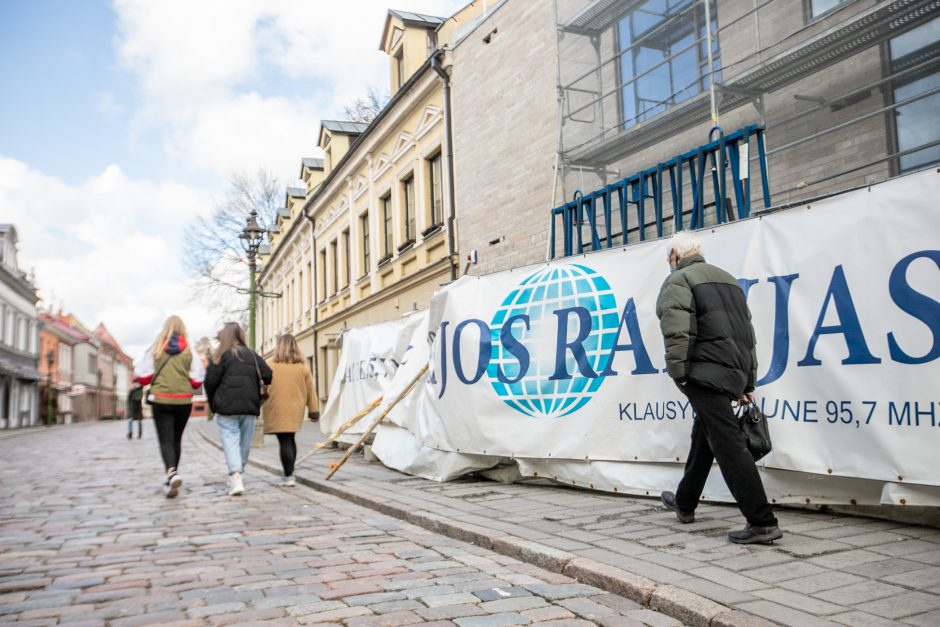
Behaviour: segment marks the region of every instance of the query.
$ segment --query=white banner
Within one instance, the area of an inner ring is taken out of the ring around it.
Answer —
[[[933,459],[940,448],[940,211],[940,175],[932,170],[801,207],[699,231],[707,261],[731,272],[745,289],[758,339],[758,399],[769,420],[775,450],[760,462],[770,495],[780,501],[807,498],[846,502],[856,495],[893,503],[912,493],[919,504],[940,504],[940,474]],[[583,485],[641,493],[674,487],[688,452],[692,413],[689,403],[664,372],[663,342],[655,312],[656,297],[668,271],[665,242],[656,241],[481,277],[465,277],[434,296],[424,330],[415,327],[408,363],[416,372],[430,354],[431,371],[416,395],[390,415],[421,446],[446,454],[486,456],[480,467],[515,459],[524,475],[547,476]],[[388,387],[402,387],[409,378],[403,368]],[[728,498],[720,483],[705,496]],[[408,468],[400,458],[393,467]]]
[[[421,325],[426,329],[426,312],[419,312],[396,321],[392,321],[344,331],[342,337],[342,348],[339,361],[330,389],[327,403],[319,422],[322,433],[331,434],[350,418],[384,396],[403,361],[403,356],[410,347],[414,328]],[[339,438],[340,442],[355,442],[377,415],[378,408],[359,421]],[[426,345],[426,340],[422,339],[422,344]]]

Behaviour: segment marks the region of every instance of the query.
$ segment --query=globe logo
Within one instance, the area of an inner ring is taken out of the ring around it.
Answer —
[[[492,354],[486,373],[495,392],[510,407],[532,418],[560,418],[576,411],[586,405],[601,386],[605,378],[602,374],[595,378],[585,377],[580,372],[571,351],[566,351],[567,371],[572,375],[570,379],[554,380],[550,378],[555,370],[558,317],[553,313],[557,310],[572,307],[582,307],[590,313],[591,331],[582,345],[593,372],[602,373],[605,369],[617,336],[620,319],[615,297],[606,279],[591,268],[579,264],[545,268],[533,273],[521,281],[518,287],[508,294],[495,314],[490,325]],[[512,333],[529,352],[531,361],[523,378],[514,383],[504,383],[498,380],[497,368],[501,367],[505,377],[511,380],[519,376],[519,362],[500,342],[499,332],[506,320],[521,313],[530,316],[530,329],[520,322],[513,325]],[[577,318],[572,315],[568,328],[568,340],[574,340],[580,331]]]

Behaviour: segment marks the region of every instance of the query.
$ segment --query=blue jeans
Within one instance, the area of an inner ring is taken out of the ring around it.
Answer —
[[[245,415],[233,416],[216,415],[215,418],[218,425],[223,451],[225,456],[229,474],[236,472],[242,473],[248,460],[256,416]]]

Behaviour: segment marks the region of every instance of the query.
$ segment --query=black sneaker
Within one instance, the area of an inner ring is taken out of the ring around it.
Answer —
[[[739,544],[771,544],[776,540],[782,538],[783,534],[777,525],[769,526],[752,526],[749,522],[744,529],[737,531],[729,532],[728,537],[731,542]]]
[[[674,493],[666,491],[661,493],[661,501],[666,507],[675,512],[679,521],[684,524],[693,523],[695,520],[694,512],[689,512],[687,513],[680,510],[676,503]]]

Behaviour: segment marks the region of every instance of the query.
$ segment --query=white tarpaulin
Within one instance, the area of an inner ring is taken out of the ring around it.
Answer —
[[[321,430],[325,433],[332,433],[347,420],[384,395],[399,367],[412,339],[413,328],[425,321],[426,312],[418,312],[400,320],[346,330],[342,336],[342,349],[337,369],[330,387],[328,401],[320,419]],[[377,414],[373,412],[360,420],[340,437],[340,441],[353,443]]]
[[[758,340],[758,399],[769,419],[775,450],[760,462],[770,496],[778,501],[899,502],[940,505],[940,474],[934,461],[940,446],[940,211],[940,174],[928,171],[805,206],[697,232],[708,261],[733,273],[746,291]],[[659,288],[668,271],[665,242],[656,241],[480,277],[465,277],[437,293],[426,318],[413,326],[412,349],[386,389],[402,390],[430,355],[431,371],[415,394],[390,414],[399,446],[410,433],[410,444],[393,448],[380,430],[374,450],[393,467],[444,480],[456,472],[514,462],[524,476],[545,476],[578,485],[644,494],[674,487],[688,451],[692,407],[664,372],[663,343],[654,309]],[[716,471],[706,489],[706,498],[728,499],[727,491]],[[412,464],[400,454],[410,446],[413,453]],[[433,470],[434,458],[452,471]]]

